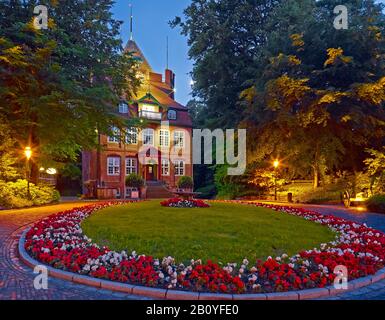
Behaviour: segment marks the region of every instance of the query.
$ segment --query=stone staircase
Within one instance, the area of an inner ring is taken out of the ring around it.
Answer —
[[[162,199],[171,198],[174,196],[173,195],[161,182],[157,181],[148,181],[146,182],[147,186],[147,199]]]

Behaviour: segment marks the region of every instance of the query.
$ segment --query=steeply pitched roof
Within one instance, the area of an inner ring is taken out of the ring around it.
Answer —
[[[140,58],[140,59],[142,63],[141,68],[142,68],[149,72],[153,72],[152,69],[152,68],[145,57],[143,53],[134,40],[129,40],[125,48],[125,51],[132,52],[135,58]]]
[[[172,108],[182,112],[178,113],[177,120],[170,120],[170,124],[175,125],[192,126],[191,118],[188,113],[188,108],[179,103],[172,98],[173,88],[167,83],[162,81],[162,75],[155,73],[135,41],[129,40],[125,49],[127,51],[133,52],[134,57],[138,58],[142,62],[140,70],[144,75],[146,79],[142,85],[138,90],[134,99],[138,101],[149,98],[149,94],[160,104],[168,108]]]

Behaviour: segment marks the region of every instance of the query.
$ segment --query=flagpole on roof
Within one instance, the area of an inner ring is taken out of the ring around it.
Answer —
[[[133,10],[131,2],[129,5],[130,9],[130,39],[132,42],[133,38]]]

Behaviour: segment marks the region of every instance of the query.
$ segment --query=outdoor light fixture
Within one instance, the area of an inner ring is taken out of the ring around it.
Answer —
[[[24,153],[28,161],[31,157],[32,155],[32,152],[31,147],[25,147]]]
[[[51,175],[55,175],[57,172],[58,171],[54,168],[48,168],[46,171],[47,174]]]
[[[24,152],[26,159],[26,171],[27,189],[27,198],[30,199],[31,199],[30,188],[30,167],[29,162],[32,155],[32,151],[31,147],[27,146],[27,148],[26,146]]]
[[[274,200],[277,201],[277,177],[276,170],[278,167],[280,163],[278,159],[277,159],[273,162],[274,170]]]
[[[275,160],[273,163],[274,168],[278,168],[279,164],[280,164],[279,160]]]

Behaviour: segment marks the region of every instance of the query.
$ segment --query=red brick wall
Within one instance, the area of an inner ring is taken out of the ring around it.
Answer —
[[[124,195],[125,187],[125,161],[126,157],[132,157],[137,158],[138,169],[138,173],[143,176],[144,166],[139,163],[138,154],[140,143],[139,141],[137,145],[126,145],[123,143],[112,143],[108,142],[107,136],[102,135],[99,139],[103,150],[99,152],[100,162],[100,176],[97,177],[98,160],[97,162],[98,154],[96,151],[84,151],[83,153],[82,162],[83,182],[90,180],[97,180],[103,187],[119,188],[121,193]],[[185,139],[186,147],[183,157],[175,156],[177,158],[185,161],[185,175],[189,176],[193,176],[193,170],[191,148],[192,129],[190,128],[170,127],[170,142],[173,138],[173,130],[185,130]],[[157,163],[159,169],[157,173],[158,179],[173,187],[177,184],[179,177],[174,175],[174,166],[170,164],[170,175],[166,176],[161,176],[161,163]],[[108,157],[120,157],[120,176],[112,176],[108,175],[107,160]],[[159,135],[158,131],[161,126],[156,124],[147,125],[155,130],[155,148],[157,148]],[[167,147],[164,151],[165,157],[168,157],[169,152]]]

